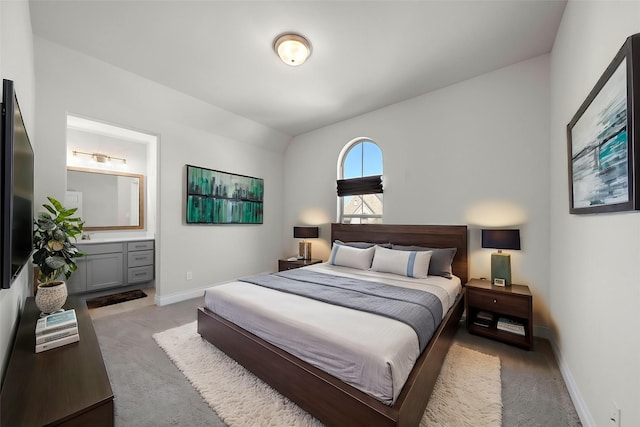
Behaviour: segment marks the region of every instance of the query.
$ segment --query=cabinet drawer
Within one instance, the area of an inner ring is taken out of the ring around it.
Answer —
[[[136,267],[149,265],[153,265],[154,261],[154,250],[149,250],[145,251],[128,252],[128,267]]]
[[[132,251],[153,250],[154,246],[154,241],[150,240],[148,241],[143,241],[129,242],[127,245],[127,251]]]
[[[128,282],[129,284],[133,283],[144,282],[148,281],[153,280],[154,271],[153,270],[153,266],[145,266],[141,267],[134,267],[128,269]]]
[[[280,271],[284,271],[298,268],[301,266],[284,261],[279,261],[278,270]]]
[[[494,293],[482,291],[478,292],[471,288],[467,288],[468,305],[482,309],[525,318],[529,318],[530,302],[530,298],[524,296]]]
[[[102,243],[98,244],[91,244],[77,245],[79,250],[83,252],[87,255],[117,253],[123,252],[124,247],[122,243]]]

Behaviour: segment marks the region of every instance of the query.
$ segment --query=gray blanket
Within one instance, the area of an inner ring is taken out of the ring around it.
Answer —
[[[273,274],[261,275],[244,278],[239,280],[265,287],[314,299],[328,303],[380,315],[403,322],[412,327],[418,335],[421,353],[423,351],[442,320],[443,308],[439,298],[429,292],[393,286],[380,283],[343,277],[301,269],[295,269]]]

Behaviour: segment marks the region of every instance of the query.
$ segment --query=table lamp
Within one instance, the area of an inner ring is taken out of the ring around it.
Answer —
[[[491,280],[492,284],[502,286],[511,286],[511,273],[510,254],[501,252],[503,249],[514,250],[521,250],[520,239],[520,234],[518,229],[482,229],[482,248],[495,248],[499,251],[491,254]]]
[[[311,238],[318,238],[319,234],[319,228],[312,226],[296,226],[293,233],[295,238],[302,238],[303,241],[299,243],[298,259],[302,259],[307,260],[311,259],[311,243],[304,240],[304,239]]]

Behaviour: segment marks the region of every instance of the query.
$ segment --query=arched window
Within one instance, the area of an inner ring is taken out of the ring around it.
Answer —
[[[376,143],[366,138],[359,138],[345,145],[340,155],[338,165],[338,179],[337,183],[338,201],[338,218],[340,222],[353,224],[376,223],[382,223],[383,207],[382,171],[383,171],[382,151]]]

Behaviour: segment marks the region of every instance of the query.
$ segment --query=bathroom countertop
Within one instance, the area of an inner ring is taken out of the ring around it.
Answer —
[[[153,236],[124,236],[120,237],[92,237],[89,239],[81,240],[79,238],[75,244],[97,244],[101,243],[124,242],[136,241],[149,240],[153,240],[156,238]]]

